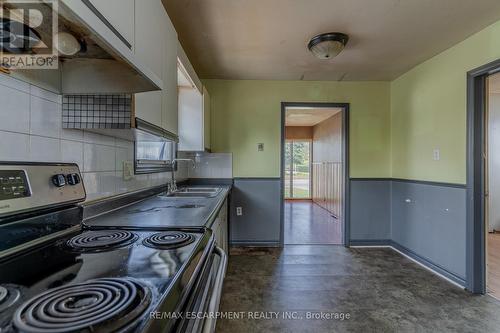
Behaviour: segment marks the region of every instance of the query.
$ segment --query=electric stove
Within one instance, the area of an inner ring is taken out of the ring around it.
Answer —
[[[162,228],[157,230],[120,227],[82,227],[82,208],[76,204],[85,200],[85,192],[77,165],[68,164],[53,164],[1,163],[0,168],[0,184],[4,184],[0,205],[0,332],[179,332],[214,331],[214,321],[204,318],[185,318],[184,313],[215,311],[213,298],[219,294],[225,267],[225,255],[216,247],[211,231],[205,228]]]

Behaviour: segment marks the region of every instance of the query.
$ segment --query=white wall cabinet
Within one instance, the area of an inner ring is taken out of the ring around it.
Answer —
[[[203,125],[204,125],[203,129],[204,145],[205,149],[210,150],[211,148],[211,120],[210,99],[210,95],[205,86],[203,88]]]
[[[180,87],[178,91],[179,128],[179,150],[184,151],[204,151],[203,136],[203,112],[202,108],[203,104],[203,96],[196,88]]]
[[[104,17],[131,46],[132,50],[134,47],[134,34],[135,26],[134,22],[135,0],[88,0]],[[141,3],[144,1],[136,1]]]
[[[142,0],[135,3],[135,20],[136,24],[135,37],[136,41],[135,45],[136,55],[140,61],[144,62],[154,73],[163,80],[163,90],[136,94],[135,99],[135,116],[176,134],[178,126],[177,105],[177,34],[160,0]]]
[[[177,67],[178,37],[175,29],[167,14],[166,17],[166,32],[164,35],[165,40],[164,47],[165,49],[164,54],[163,69],[162,67],[163,74],[162,78],[164,83],[164,87],[162,97],[162,127],[166,130],[177,135],[179,134],[178,127],[178,105],[177,72]]]
[[[202,94],[195,88],[180,87],[178,92],[179,108],[179,150],[184,151],[204,151],[210,148],[210,95],[204,86]]]

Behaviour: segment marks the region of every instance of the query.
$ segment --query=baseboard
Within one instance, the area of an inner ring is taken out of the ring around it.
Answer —
[[[350,240],[350,247],[388,247],[397,252],[403,255],[421,266],[451,283],[461,288],[466,288],[466,283],[465,279],[449,271],[441,266],[434,263],[428,259],[419,255],[413,251],[403,246],[398,243],[391,240],[385,239],[381,239],[377,240]]]
[[[434,263],[427,258],[423,257],[418,254],[394,241],[391,241],[390,244],[393,249],[398,252],[404,255],[438,275],[442,277],[456,285],[462,288],[466,288],[466,283],[465,279],[459,276],[454,273],[449,271],[441,266]]]
[[[280,247],[280,242],[278,241],[260,241],[245,240],[241,241],[231,241],[230,246],[245,247]]]
[[[391,240],[387,239],[379,239],[367,240],[369,239],[363,240],[355,239],[351,239],[349,242],[349,247],[358,247],[379,246],[390,246],[391,244]]]

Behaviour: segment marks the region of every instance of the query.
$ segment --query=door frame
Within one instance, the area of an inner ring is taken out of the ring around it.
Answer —
[[[469,291],[480,294],[486,294],[486,240],[485,197],[486,163],[484,154],[486,126],[485,118],[487,114],[485,102],[487,91],[486,81],[487,77],[500,72],[500,59],[467,72],[467,161],[466,232],[466,286]]]
[[[284,197],[286,201],[287,200],[312,200],[312,184],[313,178],[312,169],[312,162],[313,158],[312,149],[312,139],[306,140],[297,139],[296,141],[295,139],[287,140],[285,137],[285,141],[284,146],[288,142],[307,142],[309,145],[309,197],[307,198],[294,198],[293,195],[293,186],[291,186],[290,190],[292,194],[292,197]],[[293,173],[292,173],[290,185],[293,185]],[[293,143],[292,146],[292,157],[294,152],[293,147]],[[286,165],[283,166],[286,168]],[[293,162],[292,160],[292,164],[293,166]],[[283,152],[285,151],[284,149]]]
[[[281,102],[281,133],[280,156],[280,228],[280,247],[284,247],[284,208],[285,204],[284,195],[284,181],[285,167],[284,163],[285,135],[285,131],[286,109],[290,107],[319,108],[342,108],[342,134],[343,138],[342,151],[342,158],[344,163],[343,172],[344,185],[343,220],[343,244],[346,248],[350,246],[350,192],[349,169],[349,115],[350,103],[318,102]]]

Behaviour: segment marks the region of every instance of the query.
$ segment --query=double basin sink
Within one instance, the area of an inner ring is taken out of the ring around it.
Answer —
[[[192,198],[210,198],[215,197],[221,192],[222,188],[214,187],[181,187],[177,191],[165,194],[163,195],[167,197]]]

